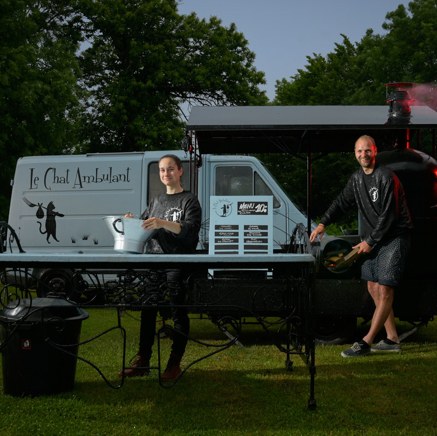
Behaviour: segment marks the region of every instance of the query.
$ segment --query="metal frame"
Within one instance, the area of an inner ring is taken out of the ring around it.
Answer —
[[[414,135],[419,142],[421,129],[429,129],[433,131],[433,157],[436,158],[437,150],[436,142],[437,112],[426,106],[411,106],[411,117],[405,122],[395,124],[390,122],[388,105],[380,106],[266,106],[222,107],[194,107],[192,111],[186,127],[187,131],[195,132],[196,144],[200,154],[271,153],[281,153],[295,156],[305,153],[307,157],[307,203],[308,229],[311,229],[312,175],[312,153],[352,152],[356,140],[362,135],[369,135],[374,138],[379,150],[391,149],[396,145],[409,148]]]
[[[16,285],[24,297],[30,297],[29,288],[31,280],[27,277],[29,268],[61,268],[75,269],[79,275],[94,274],[97,270],[111,272],[117,269],[120,273],[116,293],[112,292],[117,298],[110,298],[110,293],[106,291],[104,300],[90,300],[83,302],[71,302],[81,307],[109,307],[118,309],[118,313],[124,310],[152,307],[165,309],[169,307],[162,300],[148,297],[141,284],[144,279],[144,271],[150,270],[174,268],[189,268],[192,273],[201,271],[202,280],[210,280],[210,290],[221,292],[222,286],[230,286],[219,279],[209,279],[206,275],[207,270],[220,269],[240,270],[244,269],[269,271],[269,276],[265,281],[255,277],[254,282],[239,280],[237,292],[228,292],[226,302],[221,297],[218,302],[204,294],[200,295],[195,291],[196,281],[193,275],[188,281],[189,287],[188,291],[189,299],[187,306],[191,312],[210,315],[218,314],[220,328],[225,334],[229,323],[238,324],[242,317],[254,317],[268,331],[273,326],[277,332],[286,332],[286,344],[281,344],[278,339],[278,335],[272,334],[272,341],[286,356],[286,368],[291,370],[293,364],[290,358],[295,355],[301,357],[308,369],[310,377],[310,391],[308,406],[312,411],[317,407],[314,395],[316,366],[315,361],[314,318],[314,256],[307,254],[277,254],[265,256],[250,255],[242,256],[235,255],[225,256],[203,254],[170,256],[163,255],[103,254],[98,256],[89,254],[53,254],[17,253],[11,254],[3,253],[0,257],[0,268],[14,269],[15,277],[23,276]],[[3,283],[4,287],[0,297],[3,305],[20,298],[18,294],[8,293],[15,283]],[[238,331],[227,344],[202,358],[206,358],[238,342]],[[263,319],[267,316],[280,317],[281,322],[270,324]],[[158,368],[161,372],[161,359],[158,355],[159,364]],[[221,314],[227,314],[224,321],[220,318]],[[123,353],[123,367],[125,367],[125,353]],[[122,329],[119,316],[118,327]],[[158,354],[160,349],[158,337]]]

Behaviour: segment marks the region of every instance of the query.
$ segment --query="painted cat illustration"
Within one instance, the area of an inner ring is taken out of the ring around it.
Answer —
[[[54,202],[50,202],[47,207],[46,219],[45,224],[45,232],[42,231],[42,222],[38,221],[39,226],[39,230],[41,234],[47,234],[47,241],[50,245],[49,239],[51,235],[55,241],[59,242],[56,236],[56,216],[63,217],[64,215],[54,211],[55,207],[53,203]]]

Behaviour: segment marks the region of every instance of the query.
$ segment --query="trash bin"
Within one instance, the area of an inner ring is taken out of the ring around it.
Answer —
[[[4,394],[21,397],[47,395],[55,394],[72,390],[74,386],[78,347],[82,321],[89,317],[88,313],[68,301],[58,298],[35,298],[14,301],[8,304],[0,313],[0,334],[2,342],[2,360],[4,387]]]

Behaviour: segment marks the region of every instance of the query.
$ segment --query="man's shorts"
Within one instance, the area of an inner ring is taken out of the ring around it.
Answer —
[[[375,244],[363,263],[361,271],[361,277],[363,280],[376,282],[382,285],[393,287],[397,286],[400,282],[404,271],[408,253],[410,246],[410,234],[395,237]]]

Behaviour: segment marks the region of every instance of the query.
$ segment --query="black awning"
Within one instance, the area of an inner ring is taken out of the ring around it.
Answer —
[[[229,107],[193,107],[186,129],[195,132],[198,142],[200,152],[204,154],[223,153],[294,153],[306,152],[310,146],[312,151],[352,151],[356,139],[360,136],[366,134],[374,138],[379,149],[389,148],[399,141],[405,140],[407,128],[412,136],[419,129],[437,129],[437,112],[426,106],[411,106],[411,118],[394,123],[389,120],[389,106],[259,106]]]

